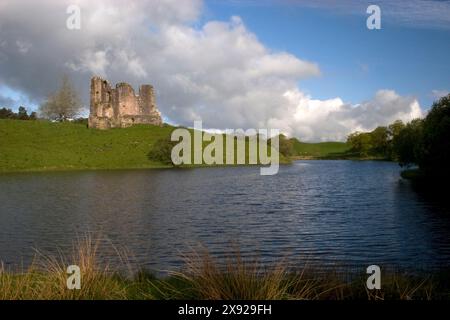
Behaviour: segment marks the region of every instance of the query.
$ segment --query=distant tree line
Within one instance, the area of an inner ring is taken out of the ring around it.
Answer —
[[[4,107],[0,109],[0,119],[25,120],[36,120],[37,116],[36,112],[32,112],[28,116],[28,113],[25,107],[21,106],[20,106],[17,113],[12,111],[11,109],[7,108]]]
[[[77,117],[84,108],[79,95],[68,76],[63,76],[59,87],[55,92],[51,93],[39,107],[39,117],[45,119],[56,121],[66,121],[68,120],[87,124],[87,119]],[[37,113],[33,112],[29,115],[24,107],[21,106],[16,114],[11,109],[5,108],[0,109],[0,119],[27,120],[37,120]]]
[[[347,141],[351,148],[350,151],[360,157],[374,157],[394,160],[396,157],[396,151],[394,148],[394,141],[398,136],[401,131],[405,128],[405,124],[400,119],[388,126],[380,126],[370,132],[354,132],[348,136]]]
[[[386,127],[378,127],[374,130],[370,132],[357,132],[350,134],[347,141],[351,147],[351,151],[357,153],[362,156],[374,156],[392,160],[398,161],[401,166],[406,166],[417,165],[425,176],[430,177],[450,177],[450,94],[433,103],[432,108],[424,119],[416,119],[406,124],[399,120]]]

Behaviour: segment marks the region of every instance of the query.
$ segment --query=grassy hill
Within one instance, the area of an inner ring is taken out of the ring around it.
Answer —
[[[169,137],[174,127],[166,125],[162,127],[143,125],[139,125],[123,129],[99,130],[87,128],[85,124],[67,123],[53,123],[45,121],[0,120],[0,172],[60,170],[91,169],[130,169],[171,167],[163,162],[149,160],[148,154],[157,141]],[[348,152],[349,146],[343,142],[303,143],[293,137],[294,158],[338,158]],[[289,159],[280,156],[280,163],[288,163]]]
[[[350,147],[347,143],[341,142],[331,142],[311,143],[307,143],[301,142],[293,137],[291,140],[293,144],[294,154],[294,158],[340,158],[340,156],[345,154],[349,151]]]
[[[99,130],[87,128],[85,124],[67,123],[53,123],[46,121],[32,121],[0,120],[0,172],[60,170],[93,169],[131,169],[172,167],[162,162],[149,160],[148,154],[155,144],[162,139],[166,139],[175,128],[171,126],[162,127],[145,125],[139,125],[123,129]],[[286,164],[289,160],[281,156],[279,161]]]
[[[115,129],[104,131],[88,129],[83,124],[65,123],[53,123],[45,121],[32,121],[0,120],[0,171],[66,170],[75,169],[149,168],[165,166],[160,163],[152,162],[146,157],[154,142],[169,135],[174,127],[136,126],[125,129]]]

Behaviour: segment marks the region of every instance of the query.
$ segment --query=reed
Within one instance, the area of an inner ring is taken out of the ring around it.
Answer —
[[[70,300],[167,299],[236,300],[415,300],[450,300],[450,282],[448,277],[436,275],[432,277],[414,276],[393,272],[382,275],[382,289],[373,291],[366,290],[366,275],[357,276],[350,281],[345,279],[338,272],[319,273],[313,268],[306,266],[297,268],[294,272],[283,259],[277,263],[270,265],[261,262],[256,258],[244,257],[237,247],[223,258],[215,258],[204,248],[193,250],[184,256],[185,264],[180,270],[170,273],[168,277],[158,278],[144,269],[135,273],[127,260],[127,255],[116,249],[117,254],[128,269],[128,274],[116,272],[110,265],[99,258],[100,240],[87,236],[75,243],[71,255],[48,255],[37,251],[33,264],[20,272],[12,272],[0,265],[0,300]],[[81,290],[71,290],[67,289],[67,266],[75,264],[81,268]]]

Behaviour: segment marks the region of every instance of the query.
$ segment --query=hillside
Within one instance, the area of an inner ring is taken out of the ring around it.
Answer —
[[[163,126],[137,125],[129,128],[105,130],[88,129],[85,124],[67,123],[53,123],[45,121],[0,120],[0,172],[31,171],[62,170],[91,169],[117,169],[162,168],[171,166],[162,162],[149,160],[148,154],[157,141],[169,137],[174,127],[170,126]],[[288,159],[280,156],[280,163],[289,163]]]
[[[343,142],[331,142],[311,143],[307,143],[301,142],[293,137],[291,140],[293,144],[294,154],[294,158],[338,158],[342,155],[349,151],[350,148],[348,144]]]
[[[115,129],[104,131],[88,129],[83,124],[63,123],[53,123],[45,121],[26,121],[0,120],[0,171],[58,170],[79,169],[88,169],[137,168],[145,168],[160,167],[164,165],[148,160],[147,155],[153,143],[159,139],[168,136],[173,129],[172,127],[138,126],[125,129]]]

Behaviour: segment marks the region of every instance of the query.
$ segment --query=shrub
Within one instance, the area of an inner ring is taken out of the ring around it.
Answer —
[[[169,136],[168,138],[164,138],[157,140],[148,154],[148,159],[152,161],[159,162],[170,165],[174,165],[172,161],[171,155],[172,149],[177,143],[178,142],[171,141]]]

